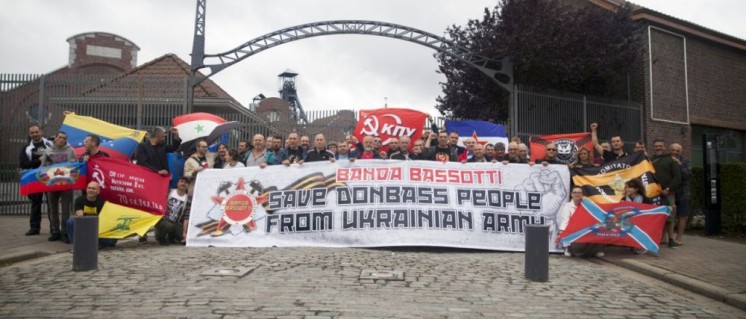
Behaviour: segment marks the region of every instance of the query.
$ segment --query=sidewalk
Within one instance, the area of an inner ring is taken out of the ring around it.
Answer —
[[[628,248],[624,247],[607,247],[605,255],[602,259],[617,265],[672,284],[691,291],[726,303],[742,309],[746,310],[746,245],[698,236],[684,236],[684,246],[673,249],[661,246],[660,255],[656,256],[651,254],[637,255]]]
[[[746,310],[746,245],[702,237],[686,236],[684,245],[676,249],[662,247],[660,255],[636,255],[627,248],[621,247],[608,247],[603,260],[652,277]],[[34,236],[23,236],[28,228],[28,217],[0,216],[0,266],[5,264],[52,254],[71,251],[72,246],[64,243],[46,241],[49,235],[47,219],[42,220],[42,234]],[[125,245],[134,244],[134,240],[128,240]]]

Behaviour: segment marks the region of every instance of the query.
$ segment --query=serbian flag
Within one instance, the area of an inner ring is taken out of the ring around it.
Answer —
[[[72,113],[66,115],[60,130],[68,134],[68,142],[75,150],[77,156],[80,157],[85,150],[84,145],[84,141],[87,135],[93,134],[98,136],[101,140],[100,149],[108,154],[113,158],[128,160],[136,150],[137,146],[144,138],[145,132],[116,125],[91,117],[77,115]]]
[[[632,247],[647,250],[658,255],[659,248],[658,244],[662,236],[663,227],[669,214],[669,207],[629,202],[622,202],[614,204],[597,204],[588,199],[584,199],[571,217],[565,230],[558,238],[563,246],[567,246],[573,243],[593,243]]]
[[[552,135],[532,136],[530,139],[530,146],[531,162],[538,162],[545,158],[545,144],[554,143],[557,148],[557,152],[556,156],[559,161],[565,164],[573,163],[578,150],[582,147],[584,147],[589,151],[591,156],[590,161],[593,161],[594,148],[592,142],[592,134],[583,132],[585,133],[561,134]]]
[[[94,157],[87,162],[87,175],[89,180],[98,182],[100,186],[100,197],[107,201],[155,214],[162,215],[166,212],[170,177],[161,175],[147,168],[121,160],[103,157]]]
[[[233,129],[241,125],[241,123],[234,121],[227,121],[221,117],[208,113],[199,112],[182,115],[173,118],[173,125],[178,130],[182,143],[179,149],[190,153],[194,148],[194,142],[198,139],[205,138],[208,144],[212,144]]]
[[[449,134],[456,131],[459,135],[459,145],[464,145],[463,142],[470,137],[474,138],[479,144],[495,144],[500,142],[506,145],[506,150],[508,143],[508,137],[506,133],[505,128],[501,125],[479,120],[466,120],[462,121],[446,120],[445,125],[446,130]]]
[[[25,196],[30,194],[59,191],[85,189],[87,185],[86,174],[86,167],[85,163],[77,162],[64,162],[29,170],[24,171],[20,183],[20,195]]]
[[[356,138],[362,143],[365,136],[377,136],[381,138],[382,142],[381,150],[387,151],[392,138],[397,138],[403,136],[409,136],[413,142],[421,137],[427,115],[426,113],[421,112],[409,109],[397,108],[383,108],[385,109],[361,110],[358,122],[353,133]]]
[[[98,238],[122,239],[135,234],[143,236],[163,217],[160,215],[155,215],[139,210],[112,203],[106,201],[99,216],[99,223]]]
[[[623,157],[615,161],[609,162],[599,167],[583,168],[574,168],[570,169],[571,174],[574,185],[582,187],[584,195],[591,200],[598,203],[615,203],[620,201],[624,195],[625,183],[632,179],[639,179],[644,189],[644,195],[658,204],[661,188],[659,183],[654,175],[655,170],[651,162],[647,160],[643,152],[638,152],[627,156]]]

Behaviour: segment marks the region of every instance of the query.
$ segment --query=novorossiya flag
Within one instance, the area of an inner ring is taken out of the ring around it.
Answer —
[[[66,115],[60,130],[68,134],[68,142],[75,150],[77,156],[80,156],[85,151],[84,144],[85,137],[90,134],[96,135],[101,139],[100,149],[107,153],[113,158],[128,160],[136,150],[137,146],[145,136],[145,132],[120,126],[103,121],[93,117],[82,116],[72,113]]]
[[[139,210],[115,204],[107,201],[102,209],[99,219],[99,238],[122,239],[135,234],[143,236],[163,217],[160,215],[155,215]]]
[[[651,162],[647,160],[641,151],[597,167],[576,169],[576,168],[570,169],[574,185],[582,187],[585,196],[596,203],[615,203],[620,201],[624,195],[625,183],[632,179],[639,179],[645,189],[645,196],[655,201],[661,193],[661,187],[654,175],[655,171]]]
[[[383,109],[361,110],[358,122],[354,131],[354,135],[362,144],[364,136],[379,136],[382,141],[382,145],[381,150],[388,150],[391,138],[396,138],[407,135],[413,141],[421,137],[427,115],[426,113],[421,112],[409,109],[397,108],[385,108]]]
[[[588,199],[584,199],[570,218],[567,228],[558,238],[564,247],[574,243],[594,243],[633,247],[647,250],[653,253],[657,254],[659,250],[658,244],[662,235],[663,226],[669,214],[669,207],[629,202],[622,202],[614,204],[596,204]]]
[[[573,162],[578,150],[582,147],[584,147],[589,151],[591,156],[590,160],[593,161],[593,146],[591,133],[573,133],[571,134],[560,134],[550,135],[532,136],[530,140],[530,147],[531,161],[534,162],[542,160],[545,156],[545,145],[549,143],[554,143],[557,148],[557,159],[561,162],[567,164]]]
[[[35,169],[24,171],[20,183],[20,195],[25,196],[31,194],[58,191],[85,189],[87,184],[85,163],[79,162],[65,162],[47,166],[43,166]]]

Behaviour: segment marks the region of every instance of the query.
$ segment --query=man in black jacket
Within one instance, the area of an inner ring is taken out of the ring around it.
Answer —
[[[172,128],[171,131],[173,135],[173,141],[172,145],[165,145],[166,131],[163,127],[155,127],[150,130],[148,139],[138,145],[136,155],[136,164],[150,169],[161,175],[166,176],[170,174],[168,165],[167,154],[176,151],[181,143],[181,139],[180,139],[176,128]]]
[[[43,131],[39,125],[35,124],[29,126],[29,144],[23,147],[19,155],[19,165],[21,170],[34,169],[40,167],[41,163],[41,156],[46,148],[52,147],[53,142],[43,137]],[[44,193],[27,195],[31,202],[30,229],[24,234],[27,236],[40,234],[41,215],[41,209],[44,198]]]
[[[315,135],[314,140],[314,148],[306,153],[304,162],[330,161],[335,162],[335,154],[327,150],[326,149],[326,143],[325,138],[323,134],[320,133]]]
[[[449,161],[454,162],[458,161],[458,154],[456,148],[452,148],[449,144],[449,137],[447,133],[443,131],[438,133],[438,145],[431,148],[427,157],[426,158],[432,161],[448,162]]]

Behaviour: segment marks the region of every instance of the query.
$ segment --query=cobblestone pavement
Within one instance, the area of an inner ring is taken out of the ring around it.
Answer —
[[[581,259],[552,256],[550,260],[550,281],[543,284],[524,280],[523,254],[425,248],[389,249],[253,248],[194,248],[147,245],[102,251],[99,257],[99,270],[87,272],[71,272],[72,254],[66,253],[41,258],[0,268],[0,317],[25,318],[58,317],[83,318],[95,317],[102,318],[184,317],[193,318],[306,318],[365,317],[390,318],[465,318],[486,317],[509,318],[695,318],[736,318],[746,316],[743,312],[722,312],[714,306],[702,304],[649,283],[621,274],[607,266]],[[404,281],[359,279],[362,269],[399,270],[404,272]],[[243,277],[200,275],[213,267],[247,267],[255,269]]]

